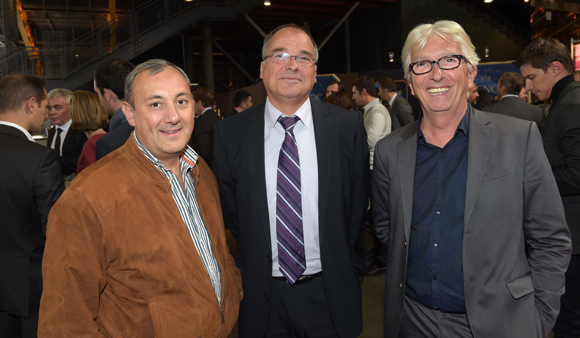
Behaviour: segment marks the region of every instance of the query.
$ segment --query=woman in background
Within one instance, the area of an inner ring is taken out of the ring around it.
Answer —
[[[101,104],[97,95],[92,92],[81,90],[75,91],[71,101],[71,109],[72,129],[84,131],[88,140],[83,147],[82,152],[78,160],[77,167],[77,174],[90,165],[95,162],[95,147],[97,140],[106,134],[104,130],[108,122],[108,116],[104,108]]]

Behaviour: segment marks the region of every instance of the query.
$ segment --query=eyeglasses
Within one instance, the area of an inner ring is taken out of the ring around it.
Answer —
[[[290,61],[291,58],[294,57],[297,64],[305,66],[312,66],[316,63],[315,59],[309,56],[305,55],[291,55],[285,52],[275,52],[277,53],[272,53],[266,56],[263,61],[271,57],[273,63],[281,64],[285,64]]]
[[[434,62],[438,64],[440,69],[445,70],[451,70],[459,67],[463,58],[469,63],[468,59],[461,55],[448,55],[450,56],[445,56],[437,60],[422,60],[409,64],[409,70],[418,75],[429,73],[432,70]]]

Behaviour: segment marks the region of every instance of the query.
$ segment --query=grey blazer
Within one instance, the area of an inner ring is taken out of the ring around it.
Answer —
[[[468,107],[470,113],[467,184],[464,215],[463,260],[464,292],[468,320],[474,337],[547,337],[559,313],[560,297],[564,291],[564,278],[571,252],[570,234],[565,221],[563,208],[554,177],[543,150],[539,131],[531,122],[495,114],[486,114]],[[412,218],[414,174],[417,145],[417,122],[392,133],[376,144],[373,184],[374,224],[377,235],[388,247],[386,280],[384,298],[384,337],[397,337],[400,327],[405,289],[407,250]],[[525,243],[531,247],[531,255],[526,258]]]
[[[483,111],[496,113],[536,122],[539,129],[544,121],[544,116],[542,108],[522,101],[516,97],[505,97],[499,101],[482,109]]]

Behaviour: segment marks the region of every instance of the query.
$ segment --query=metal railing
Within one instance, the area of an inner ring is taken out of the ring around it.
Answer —
[[[132,10],[118,16],[114,22],[100,27],[76,39],[62,48],[26,47],[21,47],[0,59],[0,78],[14,72],[21,72],[50,79],[65,79],[97,60],[128,44],[133,44],[131,48],[138,54],[139,50],[139,37],[157,28],[175,17],[183,14],[191,9],[200,5],[225,6],[232,0],[225,0],[195,1],[189,2],[178,0],[152,0]]]

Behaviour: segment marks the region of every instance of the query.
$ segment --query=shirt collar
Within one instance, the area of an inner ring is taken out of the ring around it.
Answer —
[[[312,109],[311,104],[308,98],[303,104],[292,116],[298,116],[306,128],[310,128],[312,124]],[[265,109],[265,117],[267,125],[272,129],[274,128],[280,116],[287,116],[273,106],[267,97]]]
[[[467,109],[456,130],[453,136],[457,135],[458,131],[460,131],[467,137],[468,137],[469,127],[470,115],[473,108],[468,103],[467,108]],[[424,135],[420,127],[422,122],[423,114],[421,110],[418,117],[417,124],[418,139],[422,139],[425,140]]]
[[[198,157],[197,153],[188,145],[186,146],[180,155],[180,164],[183,171],[184,165],[187,170],[190,170],[196,165]],[[141,144],[137,137],[136,133],[134,131],[133,136],[135,141],[138,147],[148,160],[156,167],[160,170],[164,171],[168,170],[164,166],[161,161],[156,158],[152,153]]]
[[[63,132],[67,132],[71,126],[72,124],[72,119],[68,119],[70,120],[61,126],[55,126],[55,128],[58,128],[62,129]]]
[[[369,111],[369,110],[375,106],[375,105],[380,103],[378,98],[376,98],[374,99],[366,105],[363,108],[365,112]]]
[[[394,93],[394,94],[390,100],[389,102],[389,106],[392,106],[395,99],[397,95],[397,93]]]
[[[26,137],[27,137],[29,141],[35,142],[35,141],[29,132],[21,126],[14,123],[4,121],[0,121],[0,124],[16,128],[17,129],[24,133]]]
[[[573,76],[574,75],[570,74],[561,79],[556,83],[552,89],[551,95],[550,98],[554,104],[555,101],[556,102],[559,97],[564,90],[566,86],[575,81]]]
[[[504,99],[504,98],[511,97],[515,97],[519,99],[519,96],[514,94],[506,94],[502,96],[499,100],[500,101]]]

